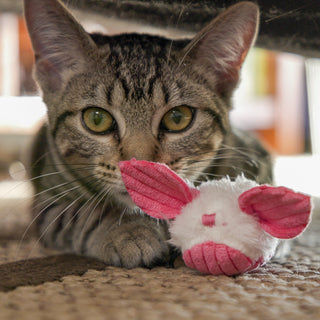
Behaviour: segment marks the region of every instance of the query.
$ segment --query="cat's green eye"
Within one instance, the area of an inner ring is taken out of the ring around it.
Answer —
[[[182,131],[188,127],[191,123],[193,119],[194,115],[194,109],[190,107],[186,106],[180,106],[172,109],[167,112],[162,119],[161,124],[162,129],[163,129],[169,132],[178,132]]]
[[[104,134],[114,129],[115,125],[115,121],[111,114],[105,110],[97,107],[90,107],[86,109],[85,109],[82,114],[82,120],[85,127],[90,131],[97,134]]]

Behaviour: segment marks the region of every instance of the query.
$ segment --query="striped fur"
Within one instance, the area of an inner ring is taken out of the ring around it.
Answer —
[[[147,217],[133,205],[121,180],[117,162],[134,158],[165,163],[181,176],[195,183],[228,175],[234,177],[241,173],[261,183],[272,181],[270,156],[255,139],[230,127],[228,115],[231,108],[230,100],[238,79],[239,66],[255,38],[258,8],[250,2],[234,6],[211,24],[189,44],[188,41],[175,41],[155,36],[132,34],[109,36],[96,34],[88,35],[58,0],[25,0],[25,9],[28,26],[36,56],[36,76],[48,109],[48,121],[39,132],[34,143],[30,170],[36,193],[33,209],[39,229],[39,237],[45,246],[95,257],[111,265],[128,267],[149,266],[166,262],[170,251],[166,241],[169,237],[166,224]],[[84,127],[81,119],[83,110],[90,106],[104,108],[114,117],[116,124],[114,130],[104,135],[93,134]],[[192,106],[195,111],[193,122],[187,129],[178,133],[169,133],[161,128],[161,120],[166,112],[175,107],[183,105]],[[229,29],[230,37],[225,45],[221,33],[224,28]],[[221,55],[226,47],[227,59]],[[233,44],[232,58],[228,53]],[[212,50],[212,60],[208,54],[208,50]]]

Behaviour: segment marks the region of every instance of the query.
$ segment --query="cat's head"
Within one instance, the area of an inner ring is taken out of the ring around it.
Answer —
[[[117,191],[124,190],[117,165],[119,161],[133,158],[165,163],[181,176],[193,180],[210,164],[229,129],[228,115],[231,95],[238,82],[240,68],[256,36],[259,12],[255,3],[243,2],[231,7],[220,15],[190,41],[172,41],[164,38],[146,35],[128,34],[115,36],[89,35],[58,0],[25,0],[25,15],[36,58],[35,74],[48,110],[48,119],[51,136],[63,162],[70,165],[77,164],[85,165],[88,169],[78,173],[85,179],[93,174],[105,185],[113,185]]]

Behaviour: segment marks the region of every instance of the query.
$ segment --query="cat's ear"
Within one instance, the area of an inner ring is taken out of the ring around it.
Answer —
[[[90,37],[59,0],[48,0],[44,1],[36,0],[24,0],[25,17],[35,54],[36,64],[36,76],[43,90],[55,91],[61,89],[64,83],[76,72],[84,70],[86,62],[86,57],[94,47],[94,43]]]
[[[207,27],[200,31],[184,50],[184,58],[191,58],[191,62],[213,83],[215,89],[223,96],[229,96],[236,85],[238,81],[240,68],[250,48],[253,44],[255,40],[258,28],[259,12],[258,6],[251,2],[242,2],[232,6],[210,23]]]

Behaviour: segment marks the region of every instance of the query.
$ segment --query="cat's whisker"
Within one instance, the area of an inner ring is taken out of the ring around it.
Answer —
[[[191,181],[193,182],[191,183],[196,184],[200,184],[204,182],[208,182],[210,180],[200,180],[196,179]]]
[[[57,198],[62,195],[64,196],[65,195],[69,194],[70,192],[81,188],[81,187],[82,186],[78,185],[76,186],[75,186],[66,190],[64,190],[48,198],[46,198],[42,201],[37,202],[37,204],[33,206],[33,208],[34,210],[38,208],[43,206],[44,204],[49,202],[49,204],[51,200]]]
[[[124,208],[124,209],[121,214],[119,218],[118,226],[120,226],[123,218],[126,212],[127,212],[127,208]]]
[[[106,189],[104,197],[104,202],[101,208],[99,216],[99,225],[101,224],[102,218],[103,215],[107,206],[108,200],[108,196],[110,193],[111,189],[110,185],[108,188],[104,188]]]
[[[173,38],[170,43],[169,49],[168,50],[167,61],[167,65],[169,65],[171,55],[172,47],[174,42]],[[178,25],[180,21],[184,11],[184,7],[182,7],[179,14],[175,27],[176,30],[178,27]]]
[[[40,216],[49,208],[57,202],[63,198],[70,192],[74,189],[76,188],[80,188],[80,186],[78,186],[66,191],[61,195],[56,195],[49,200],[52,200],[52,198],[56,198],[56,199],[52,201],[42,209],[36,214],[28,225],[23,233],[19,242],[18,248],[17,251],[19,253],[21,249],[22,245],[23,242],[26,236],[30,229]]]
[[[76,219],[80,219],[79,218],[78,216],[80,212],[86,204],[90,199],[89,199],[81,206],[80,207],[73,215],[72,218],[68,221],[64,227],[66,229],[68,228],[71,223],[74,223],[72,222]],[[84,196],[90,192],[88,190],[84,195]],[[79,215],[82,216],[82,214]]]
[[[203,33],[203,35],[194,41],[192,41],[192,43],[187,47],[187,51],[186,49],[185,52],[183,56],[179,62],[178,66],[178,70],[180,68],[187,57],[194,47],[196,47],[197,43],[198,43],[207,35],[209,31],[207,33]]]
[[[278,14],[274,16],[264,20],[266,24],[277,19],[279,19],[300,11],[304,10],[310,7],[312,7],[316,4],[318,4],[317,0],[316,0],[300,6],[296,8],[286,11],[280,14]]]
[[[66,190],[64,190],[59,193],[58,193],[51,197],[46,199],[45,200],[38,203],[33,207],[35,209],[40,206],[49,201],[50,203],[50,200],[63,194],[68,194],[75,190],[82,188],[83,191],[84,187],[78,183],[77,185]],[[33,198],[38,197],[44,193],[49,192],[56,189],[63,187],[65,187],[68,185],[78,182],[78,180],[72,180],[72,181],[65,183],[60,184],[56,186],[46,189],[32,196],[35,197]],[[88,184],[96,183],[97,181],[95,174],[90,175],[86,176],[87,180],[88,178],[92,178],[92,179],[88,181]],[[86,192],[89,193],[89,191]]]
[[[27,227],[22,236],[20,242],[18,252],[19,252],[22,245],[22,243],[25,237],[32,226],[46,210],[63,198],[69,194],[73,191],[82,187],[81,185],[77,185],[77,186],[70,188],[67,190],[65,190],[58,194],[54,195],[54,196],[44,200],[44,201],[37,203],[38,204],[33,207],[35,209],[40,206],[40,207],[46,203],[46,202],[50,202],[44,208],[39,211],[32,220]],[[88,190],[85,194],[81,194],[76,200],[77,201],[81,199],[86,193],[90,193],[89,192]],[[91,182],[95,182],[97,180],[92,178]],[[40,238],[38,242],[40,242],[41,238]],[[50,227],[51,223],[50,224],[48,227]],[[51,222],[54,223],[55,221]]]
[[[92,206],[96,200],[96,203],[91,210],[91,211],[87,216],[86,222],[85,223],[82,229],[81,235],[83,231],[84,232],[85,232],[86,226],[89,221],[91,217],[94,213],[96,209],[101,202],[105,197],[107,195],[106,192],[106,183],[105,185],[102,189],[92,200]],[[88,211],[90,206],[90,204],[88,207]]]
[[[42,233],[41,233],[30,252],[29,257],[31,256],[35,249],[39,244],[42,239],[50,228],[59,218],[63,216],[64,213],[68,211],[73,205],[83,197],[83,195],[81,195],[77,198],[62,210],[48,225]]]
[[[186,169],[184,172],[187,174],[197,175],[198,177],[202,177],[203,179],[210,180],[209,178],[219,179],[224,177],[224,175],[218,174],[209,173],[205,173],[202,171],[194,170],[190,169]],[[195,181],[195,179],[192,179],[192,181]]]
[[[251,159],[247,159],[243,157],[239,156],[228,156],[222,155],[224,156],[219,156],[211,158],[211,157],[207,159],[193,160],[188,160],[188,164],[190,165],[199,163],[203,162],[207,163],[209,162],[213,162],[219,160],[239,160],[245,162],[243,163],[248,162],[248,164],[253,165],[255,165],[249,161],[251,161]]]
[[[1,196],[5,196],[11,193],[22,185],[28,182],[31,182],[36,180],[42,178],[57,174],[60,174],[60,171],[56,171],[58,172],[55,172],[44,174],[41,175],[33,178],[27,179],[22,180],[20,181],[11,188],[3,195]]]
[[[78,179],[73,179],[75,180],[65,182],[57,185],[50,188],[45,189],[39,192],[34,194],[32,197],[33,198],[39,197],[41,195],[49,192],[60,188],[65,187],[68,185],[75,183],[79,183]],[[86,179],[97,176],[95,175],[97,174],[93,174],[86,176],[85,179]],[[92,179],[92,181],[95,181],[97,179]],[[83,185],[82,187],[84,188]]]
[[[221,154],[218,153],[218,154],[212,157],[201,159],[192,160],[188,160],[188,164],[190,165],[194,163],[207,162],[212,162],[220,160],[236,160],[240,161],[244,164],[245,163],[250,166],[253,167],[259,167],[263,168],[267,166],[268,166],[268,164],[257,157],[258,158],[252,159],[252,158],[248,152],[248,154],[244,152],[240,151],[239,150],[239,155],[229,154],[225,153]],[[202,153],[204,154],[198,154],[198,158],[202,156],[207,153]]]
[[[220,165],[215,164],[205,167],[204,165],[203,170],[208,169],[212,169],[221,167],[222,168],[229,168],[233,169],[236,173],[238,176],[241,172],[243,173],[249,177],[253,178],[255,181],[255,175],[250,171],[241,167],[240,167],[233,165],[228,165],[224,164]],[[197,174],[200,176],[206,176],[216,178],[216,177],[221,178],[225,176],[223,175],[216,174],[212,173],[209,173],[195,169],[189,168],[185,168],[181,170],[186,173],[191,172],[189,173]]]
[[[215,153],[213,156],[226,155],[226,154],[231,155],[229,154],[234,155],[234,153],[237,153],[241,155],[242,156],[251,158],[253,154],[254,155],[261,156],[261,152],[254,150],[250,149],[252,148],[240,147],[234,147],[222,145],[213,153]],[[212,151],[210,152],[196,153],[197,155],[210,154],[212,157]],[[229,151],[231,153],[225,153]],[[220,152],[223,152],[221,155]]]
[[[228,168],[233,169],[236,173],[238,175],[242,173],[250,175],[252,177],[254,177],[254,174],[249,170],[239,166],[237,166],[233,164],[228,165],[224,164],[217,164],[209,167],[210,168]]]
[[[194,160],[190,162],[189,160],[188,165],[188,166],[192,167],[203,168],[207,168],[217,166],[225,165],[225,162],[221,164],[220,160],[221,161],[226,160],[237,160],[238,164],[239,163],[245,164],[246,163],[251,166],[255,166],[249,160],[239,157],[217,157],[219,158],[214,158],[198,160]]]
[[[12,187],[3,194],[1,195],[2,197],[6,196],[10,194],[26,183],[32,182],[39,179],[61,174],[65,172],[68,172],[68,170],[64,170],[66,171],[60,171],[52,172],[40,175],[29,179],[25,179],[18,182]],[[53,190],[73,183],[78,181],[78,179],[75,179],[75,180],[60,184],[51,188],[42,191],[37,193],[33,193],[29,198],[31,200],[40,195],[43,193],[48,192]],[[82,170],[84,169],[80,169],[78,170]]]
[[[50,150],[44,153],[31,164],[31,168],[33,168],[42,160],[49,155],[54,153],[54,151],[52,150]]]
[[[92,194],[90,198],[86,200],[83,204],[77,211],[73,216],[73,218],[68,222],[66,226],[68,226],[72,221],[72,220],[76,218],[81,210],[83,210],[83,208],[87,206],[87,205],[91,200],[97,196],[97,194],[95,193],[93,194]],[[90,183],[95,182],[93,183],[98,183],[99,181],[99,179],[92,179]],[[82,195],[83,198],[85,195],[90,193],[89,190],[85,190],[87,191],[83,194]],[[82,216],[82,212],[81,215],[79,216]],[[101,193],[100,191],[99,195]]]
[[[53,205],[65,197],[73,191],[81,188],[81,185],[77,185],[52,196],[52,197],[44,199],[44,200],[37,203],[33,205],[33,210],[34,210],[45,205],[33,218],[29,224],[28,224],[23,233],[19,242],[19,245],[17,251],[19,253],[23,242],[27,234],[32,226],[43,213],[44,212]],[[72,182],[68,183],[64,183],[54,187],[48,189],[38,193],[32,196],[36,197],[45,192],[62,186],[66,186],[67,184],[71,184]]]
[[[222,144],[219,148],[220,151],[230,151],[235,152],[247,157],[251,157],[253,154],[257,156],[261,156],[261,151],[255,150],[254,148],[244,147],[237,147],[231,146],[224,144]]]
[[[66,168],[66,169],[58,171],[56,172],[65,172],[69,169],[67,168],[72,168],[72,170],[81,170],[85,169],[92,170],[92,169],[100,167],[98,164],[81,164],[77,163],[73,164],[57,163],[53,164],[47,164],[43,166],[43,169],[49,168],[54,167],[52,168],[61,167],[59,166]]]
[[[66,170],[51,172],[37,176],[29,179],[25,180],[25,182],[30,182],[43,178],[56,175],[62,174],[70,171],[66,169]],[[85,170],[85,168],[80,168],[77,170]]]

